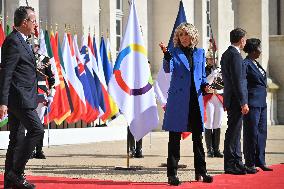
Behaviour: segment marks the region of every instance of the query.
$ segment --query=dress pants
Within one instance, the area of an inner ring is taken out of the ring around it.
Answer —
[[[32,109],[28,109],[14,108],[9,107],[9,111],[8,112],[9,116],[8,121],[10,129],[10,133],[9,138],[10,139],[8,149],[6,154],[5,169],[5,174],[12,170],[15,173],[19,175],[24,173],[25,166],[34,150],[35,146],[44,135],[44,130],[41,123],[36,111]],[[25,136],[25,128],[27,132]]]
[[[224,169],[225,171],[229,171],[233,170],[234,171],[240,167],[243,167],[241,149],[241,144],[240,140],[241,138],[242,122],[243,116],[241,112],[241,108],[236,99],[234,101],[233,99],[230,108],[227,108],[227,112],[228,122],[227,120],[228,127],[225,134],[224,149]]]
[[[169,132],[168,154],[167,165],[167,176],[173,176],[177,175],[178,163],[180,159],[180,146],[181,132]],[[194,163],[195,173],[198,174],[202,174],[206,173],[206,168],[205,155],[202,140],[202,134],[197,134],[192,133],[193,148],[194,156]]]
[[[224,112],[223,104],[220,101],[216,95],[213,95],[209,101],[207,102],[206,109],[207,121],[205,122],[205,126],[203,126],[207,129],[211,129],[209,130],[221,128],[222,124],[222,119]]]
[[[127,130],[128,132],[128,136],[129,136],[128,138],[129,142],[129,146],[130,150],[135,150],[133,149],[137,150],[135,151],[142,150],[142,139],[139,139],[141,140],[135,142],[134,136],[132,134],[129,129],[129,126]]]
[[[39,103],[37,109],[36,107],[36,111],[41,121],[42,125],[43,129],[44,127],[44,115],[47,109],[47,106],[45,104],[41,103]],[[40,152],[42,151],[44,136],[42,138],[36,146],[36,152]]]
[[[206,169],[205,154],[202,141],[202,133],[203,129],[202,124],[200,111],[198,102],[197,97],[195,92],[192,92],[192,95],[189,107],[188,130],[193,133],[192,134],[193,147],[194,157],[194,163],[195,173],[198,174],[203,174],[207,172]],[[178,163],[180,159],[180,146],[181,132],[171,132],[170,130],[169,135],[168,149],[167,170],[167,176],[173,176],[177,174]],[[194,91],[196,91],[194,86]]]
[[[248,114],[244,116],[243,140],[243,146],[245,162],[245,165],[249,167],[266,165],[265,158],[265,153],[267,134],[267,107],[250,107],[249,106],[250,110]]]

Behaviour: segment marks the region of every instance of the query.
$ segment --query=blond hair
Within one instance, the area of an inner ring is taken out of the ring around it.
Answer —
[[[193,25],[189,23],[183,22],[185,23],[181,23],[175,30],[175,31],[173,39],[174,47],[180,47],[181,45],[179,38],[179,34],[184,31],[186,31],[188,35],[189,35],[191,39],[191,43],[189,47],[193,48],[194,47],[198,44],[199,40],[199,33],[196,27]]]

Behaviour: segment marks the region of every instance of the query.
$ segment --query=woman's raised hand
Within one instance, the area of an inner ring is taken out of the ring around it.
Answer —
[[[167,50],[167,48],[163,42],[160,42],[159,45],[163,53],[165,53]]]

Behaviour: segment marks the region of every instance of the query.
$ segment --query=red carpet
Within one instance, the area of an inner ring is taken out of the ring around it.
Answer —
[[[138,183],[134,182],[114,181],[109,181],[93,179],[76,179],[57,177],[34,176],[30,176],[26,177],[33,183],[37,185],[37,189],[148,189],[157,188],[161,189],[168,188],[179,188],[183,189],[187,188],[191,189],[198,188],[209,188],[220,189],[224,188],[237,189],[246,189],[250,188],[259,189],[284,189],[284,165],[283,164],[279,165],[270,166],[275,170],[271,172],[266,172],[260,171],[254,175],[243,175],[239,176],[222,174],[214,177],[214,182],[210,184],[199,182],[186,182],[177,187],[172,187],[167,185],[167,183]],[[3,175],[0,175],[0,187],[3,188]]]

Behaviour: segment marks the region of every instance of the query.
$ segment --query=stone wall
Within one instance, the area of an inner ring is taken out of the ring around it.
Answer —
[[[284,49],[284,35],[280,35],[282,36],[270,36],[269,47],[270,51],[269,52],[269,75],[273,78],[275,83],[279,85],[279,89],[277,92],[277,116],[279,123],[280,124],[284,124],[284,113],[283,115],[284,109],[284,90],[283,86],[284,80],[284,74],[283,76],[284,70],[284,53],[283,55]]]

